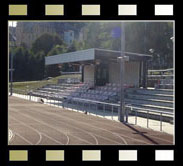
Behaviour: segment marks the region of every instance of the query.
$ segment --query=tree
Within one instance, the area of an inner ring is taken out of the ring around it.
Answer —
[[[14,50],[14,57],[13,61],[14,65],[13,65],[15,69],[14,74],[14,81],[21,81],[28,80],[30,79],[29,70],[29,61],[30,55],[28,51],[27,49],[26,51],[26,49],[22,47],[19,47]],[[11,55],[11,52],[10,53]]]
[[[173,22],[125,22],[125,50],[128,52],[142,53],[146,54],[150,54],[149,49],[153,48],[155,50],[155,54],[153,54],[153,61],[151,67],[156,69],[173,67],[173,44],[170,39],[173,35]],[[107,22],[97,22],[93,23],[87,23],[84,30],[85,40],[85,48],[99,48],[115,50],[121,50],[121,36],[114,38],[112,37],[111,32],[117,27],[122,27],[120,22],[105,23]]]
[[[58,65],[57,64],[55,65],[49,65],[45,67],[45,73],[46,77],[55,77],[60,75],[60,69]],[[56,55],[63,53],[66,53],[67,51],[67,49],[66,44],[61,44],[63,45],[57,45],[48,52],[47,56],[51,56]]]
[[[38,52],[43,51],[47,57],[48,52],[56,45],[62,45],[63,43],[63,42],[59,36],[55,34],[56,35],[48,34],[50,33],[46,33],[42,35],[34,41],[32,45],[32,49],[31,49],[34,54]]]

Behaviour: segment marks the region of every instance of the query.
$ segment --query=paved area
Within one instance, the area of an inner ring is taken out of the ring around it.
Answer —
[[[9,114],[8,118],[9,122],[9,131],[11,131],[11,137],[9,141],[9,145],[134,145],[132,144],[139,145],[160,144],[164,145],[169,144],[173,144],[173,135],[148,129],[143,128],[133,125],[129,125],[110,120],[92,115],[88,115],[69,110],[38,103],[30,101],[15,97],[9,97]]]

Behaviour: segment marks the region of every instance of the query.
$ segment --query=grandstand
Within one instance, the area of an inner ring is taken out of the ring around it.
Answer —
[[[82,65],[82,79],[80,80],[75,78],[63,79],[58,80],[58,84],[49,84],[35,90],[29,93],[30,95],[48,99],[60,101],[61,104],[68,103],[75,103],[71,101],[75,101],[83,103],[87,103],[90,101],[102,102],[114,104],[119,104],[120,100],[120,95],[119,72],[119,64],[117,61],[117,57],[120,56],[120,52],[116,51],[105,50],[97,49],[91,49],[80,51],[47,57],[46,58],[46,65],[58,64],[67,63],[77,65]],[[151,56],[141,54],[131,53],[126,53],[129,57],[129,61],[125,63],[125,82],[124,86],[125,90],[125,105],[129,107],[154,111],[172,113],[174,112],[173,105],[174,94],[173,89],[153,89],[145,88],[146,79],[147,75],[147,61]],[[159,118],[159,116],[151,115],[150,117],[155,119]],[[146,114],[142,113],[138,116],[147,116]],[[144,88],[140,87],[141,84],[144,85]],[[104,56],[105,54],[107,58],[105,60]],[[168,120],[165,117],[164,120]]]
[[[92,84],[86,83],[62,83],[58,84],[50,84],[40,88],[32,92],[31,95],[47,99],[60,101],[60,103],[71,103],[72,100],[77,101],[83,103],[88,103],[89,101],[104,102],[114,104],[114,103],[118,104],[119,103],[119,99],[120,85],[118,84],[108,84],[104,86],[95,86],[95,88]],[[173,113],[173,90],[165,90],[159,89],[157,90],[153,89],[149,89],[135,88],[126,86],[125,89],[125,105],[130,106],[136,107],[139,109],[148,109],[153,111],[166,112]],[[151,118],[155,119],[159,118],[159,114],[158,116],[152,116],[151,114]],[[141,116],[145,116],[147,115],[141,114],[138,115]],[[168,117],[168,121],[172,120],[172,117],[170,120]],[[165,117],[164,119],[166,121],[167,121]],[[116,111],[118,110],[113,110]]]

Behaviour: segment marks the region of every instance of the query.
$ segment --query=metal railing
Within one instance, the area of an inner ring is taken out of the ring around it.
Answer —
[[[120,104],[117,104],[104,102],[92,100],[83,99],[74,97],[64,96],[64,95],[59,97],[48,95],[42,96],[41,98],[41,95],[36,97],[37,96],[32,95],[30,92],[23,90],[14,89],[13,92],[17,97],[19,97],[32,101],[40,102],[40,99],[43,99],[44,103],[45,104],[46,104],[63,108],[68,109],[74,110],[78,112],[84,112],[88,114],[93,114],[97,116],[101,116],[105,117],[110,116],[113,121],[114,117],[118,117],[118,111],[120,107]],[[150,127],[149,120],[151,115],[159,116],[160,126],[160,131],[163,131],[163,124],[162,126],[163,120],[163,116],[165,115],[173,119],[175,113],[171,112],[166,112],[158,111],[146,108],[142,108],[137,106],[126,104],[125,105],[125,122],[128,123],[128,119],[129,115],[134,115],[135,117],[135,125],[138,125],[138,118],[140,113],[142,113],[147,116],[146,117],[146,125],[148,129]]]

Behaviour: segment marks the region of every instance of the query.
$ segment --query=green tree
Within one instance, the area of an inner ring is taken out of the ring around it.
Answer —
[[[63,42],[59,36],[55,34],[56,35],[48,34],[50,33],[46,33],[42,35],[35,40],[32,45],[32,49],[31,49],[33,53],[36,53],[42,51],[44,52],[47,57],[48,52],[56,45],[62,45],[63,43]]]
[[[58,65],[57,64],[55,65],[49,65],[45,67],[45,73],[46,77],[55,77],[60,75],[60,69]],[[63,53],[66,53],[67,51],[67,49],[66,44],[61,44],[63,45],[57,45],[48,52],[47,56],[51,56],[56,55]]]

